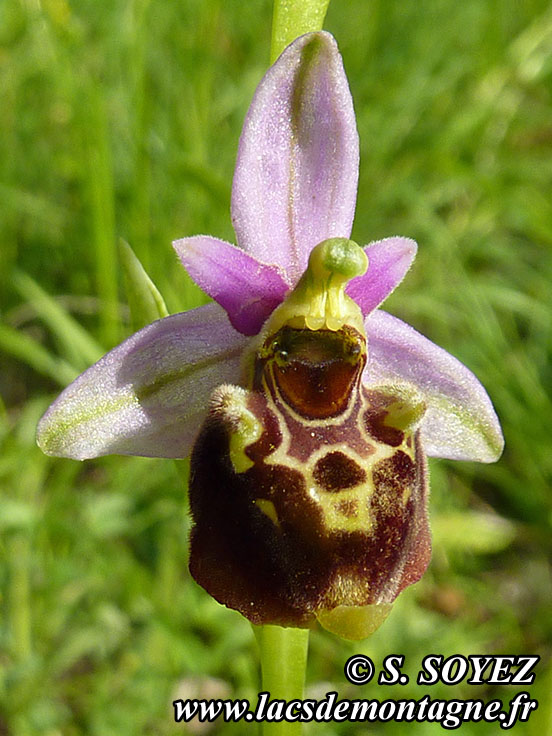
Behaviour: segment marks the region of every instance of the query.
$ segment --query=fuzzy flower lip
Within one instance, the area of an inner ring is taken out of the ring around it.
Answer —
[[[173,243],[180,260],[199,286],[218,303],[161,319],[137,332],[77,378],[49,408],[38,426],[38,443],[47,454],[83,459],[111,453],[166,457],[187,457],[207,410],[209,396],[218,385],[241,383],[240,359],[249,342],[303,274],[312,247],[329,238],[349,238],[355,209],[358,174],[358,138],[352,101],[340,55],[333,37],[324,31],[302,35],[285,50],[260,83],[248,112],[240,141],[232,193],[232,218],[237,238],[237,246],[203,234]],[[420,430],[427,455],[492,463],[498,458],[504,445],[499,422],[484,388],[464,365],[409,326],[378,308],[404,277],[417,253],[414,240],[393,236],[367,245],[368,271],[350,282],[346,292],[357,302],[365,318],[369,356],[364,378],[366,385],[407,385],[422,394],[428,408]]]

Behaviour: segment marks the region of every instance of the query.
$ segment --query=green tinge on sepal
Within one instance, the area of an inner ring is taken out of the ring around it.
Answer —
[[[434,405],[449,417],[449,423],[453,418],[462,429],[462,436],[465,447],[465,459],[477,462],[490,463],[497,461],[500,457],[504,449],[504,439],[500,431],[500,425],[496,425],[489,421],[488,415],[480,415],[456,403],[452,403],[444,396],[431,396]]]
[[[274,5],[271,47],[271,64],[275,61],[284,49],[297,38],[305,33],[321,30],[329,4],[329,0],[275,0]]]
[[[39,423],[37,431],[37,443],[40,449],[47,455],[62,457],[72,457],[80,459],[66,451],[68,439],[73,433],[77,433],[79,427],[91,423],[105,420],[110,414],[114,415],[118,412],[123,411],[136,402],[136,398],[130,394],[108,399],[99,404],[91,403],[82,403],[78,409],[56,415],[47,421],[43,418]]]
[[[163,298],[159,291],[144,269],[141,263],[128,243],[121,239],[119,249],[125,284],[133,328],[138,329],[158,319],[165,317],[169,314]]]

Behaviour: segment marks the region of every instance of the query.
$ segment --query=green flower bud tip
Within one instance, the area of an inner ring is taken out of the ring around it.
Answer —
[[[365,273],[368,266],[368,259],[362,248],[352,241],[344,238],[331,238],[318,244],[311,252],[307,269],[292,292],[287,296],[285,302],[276,309],[266,325],[265,334],[274,333],[286,325],[294,328],[315,330],[326,329],[332,331],[340,330],[344,325],[355,327],[360,334],[364,334],[363,317],[358,305],[345,294],[345,287],[350,280]]]

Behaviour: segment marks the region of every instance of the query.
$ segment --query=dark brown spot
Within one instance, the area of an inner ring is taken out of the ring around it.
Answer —
[[[387,503],[394,503],[395,500],[402,498],[402,494],[405,489],[411,488],[415,480],[415,466],[413,461],[407,454],[402,451],[396,451],[392,456],[377,463],[374,468],[373,473],[374,488],[378,491],[374,495],[375,500],[385,498]]]
[[[335,505],[335,509],[342,515],[347,518],[352,518],[357,515],[358,507],[358,502],[352,498],[348,500],[343,500],[339,502]]]
[[[365,481],[366,475],[364,469],[360,467],[356,461],[339,451],[333,451],[318,460],[314,469],[313,476],[320,487],[329,492],[336,492],[353,487]]]

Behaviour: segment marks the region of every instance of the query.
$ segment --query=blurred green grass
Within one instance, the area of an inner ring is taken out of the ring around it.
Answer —
[[[257,693],[256,651],[248,625],[236,614],[219,607],[189,580],[186,568],[188,522],[181,469],[166,461],[111,457],[82,464],[45,458],[34,445],[34,427],[40,414],[61,386],[131,331],[116,249],[121,236],[133,247],[174,312],[206,301],[176,261],[170,245],[173,238],[203,232],[234,240],[229,217],[229,195],[236,148],[245,110],[268,61],[271,5],[264,0],[240,4],[211,0],[96,2],[89,0],[4,0],[0,6],[0,389],[0,512],[0,735],[169,734],[184,731],[171,724],[170,700],[191,678],[216,677],[241,696]],[[548,1],[356,0],[332,0],[325,27],[338,38],[353,93],[361,138],[361,177],[354,237],[359,243],[394,234],[413,236],[421,246],[414,268],[386,306],[464,361],[488,388],[504,426],[507,451],[496,466],[432,461],[433,562],[424,580],[401,596],[390,619],[367,643],[351,645],[320,632],[313,633],[308,681],[316,693],[335,688],[351,697],[422,697],[413,680],[424,654],[529,653],[543,656],[531,692],[541,706],[515,733],[552,734],[551,472],[552,108],[552,12]],[[377,663],[388,653],[405,653],[411,684],[400,688],[347,687],[342,669],[348,655],[365,650]],[[433,686],[431,697],[512,698],[515,688]],[[400,725],[379,726],[313,725],[308,733],[399,733]],[[493,724],[464,724],[463,733],[497,733]],[[439,726],[410,724],[417,733],[438,732]],[[219,732],[240,733],[240,727],[220,725]]]

